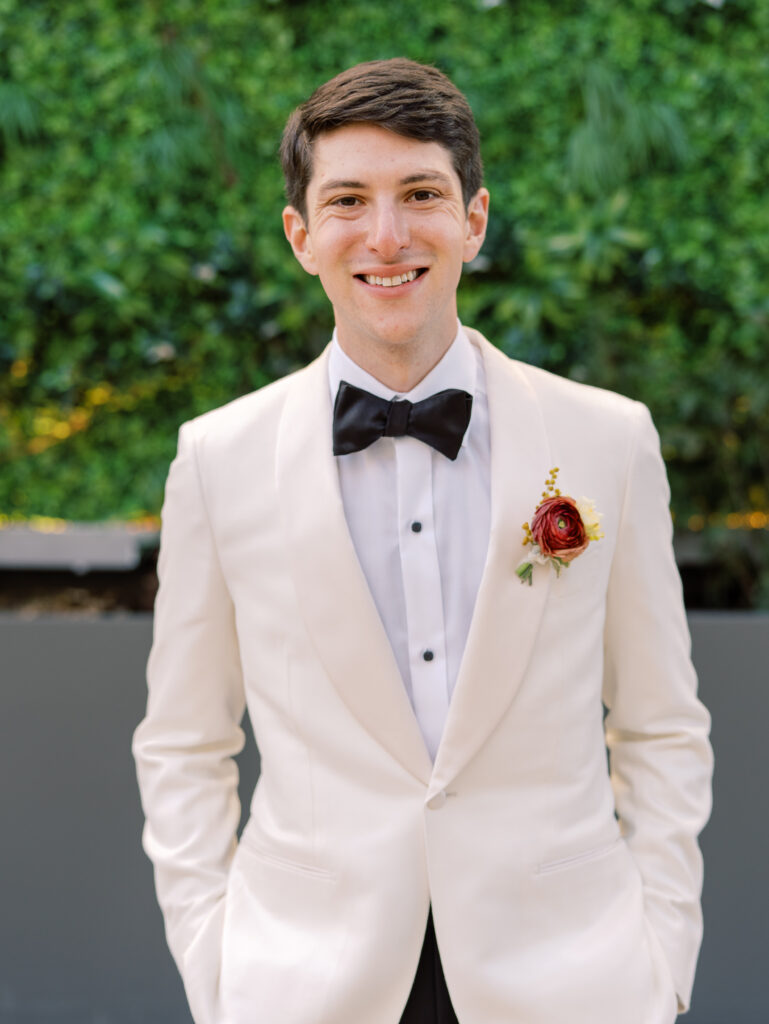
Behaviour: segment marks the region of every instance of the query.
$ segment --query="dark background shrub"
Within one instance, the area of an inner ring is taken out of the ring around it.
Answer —
[[[698,537],[700,556],[711,567],[705,604],[769,605],[769,206],[766,195],[769,178],[769,5],[744,0],[646,0],[575,2],[467,0],[377,5],[355,0],[342,4],[256,0],[168,0],[161,2],[0,0],[0,513],[9,518],[43,515],[82,520],[157,515],[179,422],[288,372],[312,358],[328,340],[333,320],[319,285],[296,266],[281,231],[282,183],[275,153],[286,116],[317,84],[356,61],[402,54],[441,66],[470,98],[481,130],[493,214],[488,241],[463,280],[460,313],[508,354],[646,401],[660,430],[671,482],[676,526]]]

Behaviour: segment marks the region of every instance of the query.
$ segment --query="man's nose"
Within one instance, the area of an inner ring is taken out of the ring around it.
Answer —
[[[367,242],[369,248],[385,258],[391,258],[403,249],[408,247],[410,238],[406,214],[397,203],[382,203],[372,207]]]

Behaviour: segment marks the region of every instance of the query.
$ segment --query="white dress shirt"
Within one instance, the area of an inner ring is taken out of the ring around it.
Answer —
[[[360,563],[393,650],[405,686],[429,752],[435,758],[462,658],[488,547],[490,523],[490,451],[488,410],[482,357],[460,326],[453,342],[439,363],[409,393],[396,393],[367,373],[342,351],[335,333],[328,366],[332,403],[342,380],[384,399],[405,398],[415,403],[447,388],[460,388],[473,396],[472,415],[458,457],[454,462],[414,437],[383,437],[362,451],[337,457],[341,493],[348,527]]]

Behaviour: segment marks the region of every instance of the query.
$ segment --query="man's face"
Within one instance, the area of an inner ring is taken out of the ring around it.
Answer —
[[[339,339],[348,354],[361,363],[372,349],[408,345],[427,347],[441,342],[448,346],[456,331],[456,292],[463,262],[473,259],[481,247],[487,222],[488,192],[481,188],[465,210],[459,178],[453,168],[450,154],[440,143],[415,141],[374,125],[360,123],[343,127],[317,137],[313,152],[313,174],[307,190],[307,221],[291,206],[284,211],[284,227],[295,254],[306,271],[318,275],[333,307]]]

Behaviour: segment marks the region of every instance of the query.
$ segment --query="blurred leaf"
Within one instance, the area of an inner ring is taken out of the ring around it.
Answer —
[[[585,120],[573,130],[569,146],[569,173],[573,185],[593,197],[608,194],[630,179],[655,167],[674,168],[682,164],[689,152],[681,119],[671,107],[659,101],[649,103],[631,100],[617,76],[600,63],[592,63],[585,70],[582,85]]]
[[[27,91],[19,85],[8,81],[0,81],[0,138],[7,147],[16,142],[34,139],[40,132],[40,119],[37,106]]]

